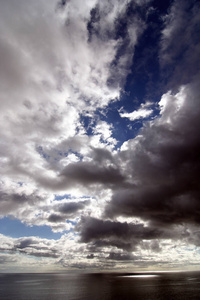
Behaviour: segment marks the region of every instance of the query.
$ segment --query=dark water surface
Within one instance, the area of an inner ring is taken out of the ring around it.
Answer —
[[[157,273],[111,274],[36,274],[0,274],[0,300],[63,300],[65,299],[72,300],[88,299],[93,300],[126,300],[130,299],[155,300],[161,300],[200,299],[200,272],[184,272],[179,273]]]

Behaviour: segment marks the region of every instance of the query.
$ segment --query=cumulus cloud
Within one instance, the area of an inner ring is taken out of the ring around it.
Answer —
[[[0,201],[1,217],[6,216],[14,216],[18,218],[24,218],[24,220],[28,220],[31,214],[37,214],[40,210],[40,205],[45,205],[53,197],[45,192],[39,191],[30,184],[23,184],[19,182],[18,183],[7,180],[3,181],[2,179],[0,189]]]
[[[161,225],[166,226],[166,224],[199,223],[199,189],[198,184],[199,164],[198,160],[199,146],[198,130],[199,126],[199,111],[198,107],[199,95],[199,79],[195,82],[181,87],[179,92],[173,95],[170,92],[162,96],[160,103],[161,107],[161,116],[156,120],[147,124],[145,128],[142,129],[141,134],[136,143],[130,140],[128,149],[120,153],[122,160],[126,160],[127,166],[127,171],[130,172],[131,179],[135,186],[131,189],[123,189],[116,191],[106,209],[107,216],[122,215],[137,216],[154,223],[157,222]]]
[[[48,222],[53,223],[65,223],[67,219],[72,219],[76,218],[79,214],[90,202],[89,200],[82,201],[78,200],[77,202],[69,201],[71,202],[65,202],[58,204],[53,205],[55,206],[51,206],[51,209],[52,213],[48,216]],[[65,228],[66,230],[66,226],[62,226],[64,231]]]
[[[83,217],[77,226],[77,230],[80,231],[81,238],[81,242],[90,243],[93,250],[96,248],[107,246],[105,247],[113,246],[117,248],[126,250],[128,251],[136,249],[136,246],[143,240],[168,239],[172,238],[176,236],[176,234],[167,230],[160,229],[156,227],[148,227],[141,223],[136,224],[124,222],[125,223],[115,221],[105,220],[98,219],[90,217]]]
[[[135,120],[149,117],[153,112],[153,110],[144,108],[141,108],[137,110],[130,113],[122,112],[121,111],[120,116],[123,118],[127,118],[131,121],[134,121]]]
[[[77,161],[79,157],[68,153],[68,161],[66,157],[68,144],[73,151],[84,152],[81,148],[87,141],[80,119],[80,115],[106,105],[120,96],[121,82],[125,80],[128,70],[128,62],[133,55],[133,50],[139,35],[142,31],[142,25],[137,14],[132,16],[130,21],[126,26],[126,34],[117,37],[119,24],[128,11],[128,4],[117,1],[107,4],[96,1],[91,1],[84,5],[79,1],[67,2],[63,5],[57,6],[57,2],[52,0],[48,4],[42,0],[37,4],[30,3],[20,0],[17,6],[13,1],[2,3],[1,10],[1,59],[3,66],[1,73],[1,120],[2,128],[1,151],[1,159],[5,174],[9,177],[23,181],[31,179],[37,183],[43,184],[45,178],[54,180],[62,167],[69,162]],[[97,147],[106,143],[113,147],[116,143],[106,122],[99,122],[90,141],[91,145]],[[126,51],[122,53],[119,49],[126,44]],[[118,78],[112,79],[113,74],[118,74]]]
[[[108,257],[108,259],[110,259],[116,261],[127,261],[131,260],[131,261],[136,259],[136,257],[135,257],[129,253],[124,254],[122,253],[123,254],[119,253],[111,252]]]
[[[112,166],[105,167],[99,166],[92,163],[83,162],[76,164],[77,165],[72,164],[66,167],[63,171],[61,175],[65,177],[67,181],[68,182],[72,181],[80,183],[84,185],[88,185],[96,183],[104,184],[105,185],[116,184],[119,182],[123,182],[124,178],[120,173],[120,171]]]
[[[44,257],[55,258],[59,256],[58,249],[56,249],[56,246],[55,241],[50,241],[46,239],[42,239],[37,237],[28,237],[30,238],[25,237],[17,239],[7,238],[5,238],[2,234],[1,238],[2,240],[1,251],[3,250],[7,252],[12,254],[13,258],[15,257],[14,254],[25,254],[37,257]]]

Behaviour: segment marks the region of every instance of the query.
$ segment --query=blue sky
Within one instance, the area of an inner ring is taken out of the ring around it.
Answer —
[[[58,239],[61,237],[61,233],[56,233],[52,232],[51,228],[47,226],[37,226],[35,225],[31,226],[27,226],[18,220],[14,219],[14,220],[7,217],[5,217],[1,219],[0,220],[1,233],[7,236],[9,236],[15,238],[19,238],[23,236],[38,236],[42,238],[53,239]]]
[[[199,153],[199,91],[200,67],[199,63],[200,3],[196,0],[179,0],[161,1],[151,0],[103,1],[93,0],[82,2],[78,0],[59,1],[53,0],[32,2],[11,0],[0,3],[0,59],[2,63],[0,70],[1,107],[0,112],[1,135],[0,154],[1,167],[0,214],[0,256],[2,271],[56,271],[73,269],[96,270],[135,270],[198,269],[199,261],[199,185],[198,180],[200,172]]]

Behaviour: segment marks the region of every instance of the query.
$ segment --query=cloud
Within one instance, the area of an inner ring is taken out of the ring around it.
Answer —
[[[98,219],[90,217],[82,217],[81,221],[77,224],[77,230],[80,231],[81,242],[88,243],[92,243],[91,245],[95,247],[112,246],[123,249],[128,250],[134,250],[137,245],[143,240],[166,239],[172,238],[176,235],[167,230],[165,231],[161,229],[154,227],[145,227],[143,223],[137,224],[130,223],[124,222],[125,223],[115,221],[105,220]]]
[[[4,265],[8,263],[15,263],[16,262],[16,258],[12,257],[9,255],[0,255],[0,265]]]
[[[114,260],[117,261],[128,261],[132,260],[131,261],[136,259],[136,257],[135,257],[129,253],[123,254],[124,253],[119,253],[111,252],[108,257],[108,259]]]
[[[85,206],[86,205],[90,203],[90,201],[86,200],[84,201],[79,201],[78,203],[76,202],[72,202],[61,204],[59,207],[59,212],[63,213],[64,214],[71,214],[77,212],[79,210],[83,209]]]
[[[72,201],[59,204],[54,204],[56,205],[50,207],[54,211],[48,217],[48,222],[57,223],[65,223],[67,219],[72,219],[78,216],[79,216],[80,211],[84,209],[90,202],[89,200],[85,200],[85,201],[72,202]]]
[[[10,250],[19,252],[20,254],[24,254],[31,255],[37,257],[50,257],[55,258],[59,256],[58,252],[53,245],[55,244],[53,242],[51,246],[50,245],[48,241],[49,240],[41,239],[36,237],[32,237],[28,238],[24,237],[25,238],[21,238],[13,240],[13,248]]]
[[[199,15],[199,1],[188,2],[187,0],[176,1],[178,0],[174,1],[168,14],[165,18],[165,26],[162,32],[161,46],[160,57],[160,61],[163,72],[164,78],[168,77],[169,81],[168,85],[169,87],[177,90],[180,84],[186,84],[194,79],[194,78],[199,71],[199,58],[200,47],[198,41],[200,16]]]
[[[52,198],[49,194],[41,191],[38,191],[35,187],[30,184],[26,184],[11,182],[8,180],[2,181],[0,187],[0,201],[1,217],[11,215],[22,219],[22,215],[24,220],[28,220],[32,213],[37,214],[40,209],[40,205],[45,205],[48,201],[48,200]]]
[[[119,154],[126,162],[127,170],[134,184],[133,188],[127,189],[120,189],[113,194],[112,201],[107,205],[106,212],[107,216],[115,216],[119,215],[130,216],[136,216],[153,223],[157,223],[163,226],[174,224],[191,223],[199,223],[199,188],[198,184],[199,168],[199,140],[198,136],[199,120],[199,78],[194,82],[181,87],[177,94],[168,93],[162,96],[160,103],[161,109],[161,116],[154,121],[150,122],[142,129],[141,134],[137,139],[137,142],[133,140],[128,142],[127,150],[123,151]]]
[[[135,120],[149,117],[153,112],[153,110],[151,109],[140,108],[140,109],[134,111],[130,113],[126,113],[124,112],[120,113],[120,116],[123,118],[127,118],[131,121],[134,121]]]
[[[38,262],[40,265],[40,270],[46,271],[54,269],[55,270],[63,270],[63,268],[75,268],[90,269],[90,268],[118,270],[126,268],[132,270],[134,261],[134,266],[139,268],[161,266],[167,264],[170,268],[175,266],[180,267],[187,262],[187,265],[199,265],[198,250],[196,246],[188,245],[190,234],[187,235],[187,239],[181,243],[180,241],[176,241],[164,240],[163,242],[156,240],[146,240],[137,245],[135,249],[135,253],[130,253],[133,249],[129,248],[121,250],[123,248],[118,248],[110,243],[105,243],[103,248],[99,248],[94,245],[87,246],[85,243],[77,243],[77,238],[71,233],[63,235],[59,240],[53,240],[43,239],[36,237],[26,237],[15,239],[1,235],[1,245],[0,249],[1,253],[6,251],[6,254],[1,254],[3,267],[8,270],[20,269],[20,267],[23,263],[23,270],[30,272],[30,262],[32,266],[32,270],[38,271]],[[196,228],[191,228],[191,236],[198,238],[198,235],[194,234]],[[121,243],[119,239],[117,243]]]
[[[64,216],[53,213],[54,214],[49,215],[48,220],[49,222],[53,223],[62,222],[66,220],[66,217]]]
[[[0,76],[2,97],[0,118],[2,126],[1,157],[4,173],[7,177],[24,182],[30,179],[34,182],[47,188],[46,181],[56,180],[57,174],[68,162],[73,161],[68,152],[68,160],[66,159],[67,147],[71,147],[73,151],[84,152],[88,138],[85,134],[80,118],[81,114],[93,113],[97,108],[102,107],[119,97],[121,88],[129,69],[128,63],[132,56],[137,39],[143,29],[142,23],[137,14],[132,15],[126,26],[126,35],[117,35],[119,24],[128,13],[128,5],[119,1],[106,3],[91,1],[84,5],[78,1],[68,1],[63,5],[57,6],[57,1],[46,2],[41,0],[39,5],[20,0],[17,6],[13,1],[3,3],[1,9],[1,50],[0,55],[3,66]],[[106,122],[100,121],[97,125],[93,135],[90,139],[91,145],[98,147],[107,144],[111,149],[116,144],[116,140],[111,136],[111,130]],[[110,84],[113,74],[118,74],[114,80],[114,84]],[[126,44],[126,49],[123,53],[118,50]],[[76,162],[78,158],[77,154],[73,158]],[[98,28],[97,32],[91,28]],[[99,17],[93,17],[97,13]]]
[[[77,164],[71,164],[66,167],[61,174],[69,185],[69,182],[79,183],[84,185],[99,184],[97,183],[106,185],[115,184],[118,182],[123,182],[124,178],[120,173],[118,169],[114,168],[113,166],[103,167],[98,165],[91,162],[81,162]]]

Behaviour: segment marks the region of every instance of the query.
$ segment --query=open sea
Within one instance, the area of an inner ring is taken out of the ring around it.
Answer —
[[[23,273],[17,274],[0,274],[0,299],[3,300],[87,300],[133,300],[143,299],[141,300],[176,300],[183,299],[187,300],[191,299],[195,300],[200,298],[200,272],[177,272],[170,273],[117,273],[67,274],[59,274],[55,273],[47,274],[27,274]]]

